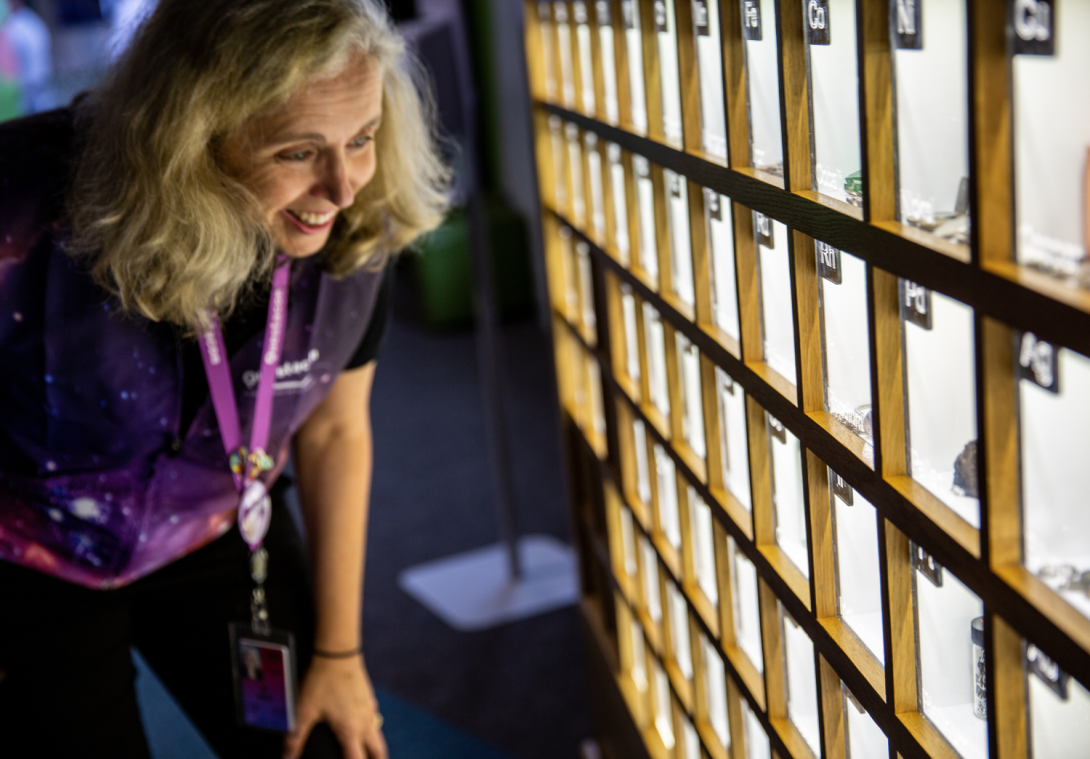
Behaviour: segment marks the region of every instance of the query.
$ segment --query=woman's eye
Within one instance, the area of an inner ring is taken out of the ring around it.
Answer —
[[[351,142],[350,146],[357,148],[361,148],[366,146],[370,142],[373,140],[373,136],[369,135],[364,135],[359,137],[358,137]]]
[[[300,162],[305,160],[311,155],[310,151],[296,151],[298,152],[286,153],[280,155],[281,160],[296,162]]]

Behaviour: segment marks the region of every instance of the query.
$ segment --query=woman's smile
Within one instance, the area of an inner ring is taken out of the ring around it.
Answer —
[[[324,213],[318,213],[285,209],[281,213],[303,234],[312,235],[324,233],[331,228],[338,212],[336,210]]]

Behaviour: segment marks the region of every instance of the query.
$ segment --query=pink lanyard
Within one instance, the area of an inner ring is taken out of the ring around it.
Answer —
[[[240,531],[252,551],[259,549],[268,528],[271,507],[265,487],[258,479],[261,473],[272,468],[274,462],[266,451],[270,431],[276,371],[282,352],[286,321],[290,262],[286,256],[281,256],[274,274],[260,364],[260,370],[249,447],[242,447],[238,408],[222,330],[215,314],[209,314],[210,328],[199,336],[199,344],[213,405],[219,425],[223,444],[229,459],[236,486],[241,496],[238,517]]]

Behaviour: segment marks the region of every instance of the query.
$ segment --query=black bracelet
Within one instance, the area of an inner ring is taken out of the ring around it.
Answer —
[[[335,659],[341,659],[350,658],[362,654],[362,648],[360,647],[352,650],[338,652],[328,651],[316,648],[313,649],[313,656]]]

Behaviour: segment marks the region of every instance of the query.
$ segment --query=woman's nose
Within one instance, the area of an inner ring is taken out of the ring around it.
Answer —
[[[323,195],[341,209],[351,206],[354,201],[354,192],[349,180],[348,169],[344,156],[335,155],[326,160],[324,174],[321,178],[319,187]]]

